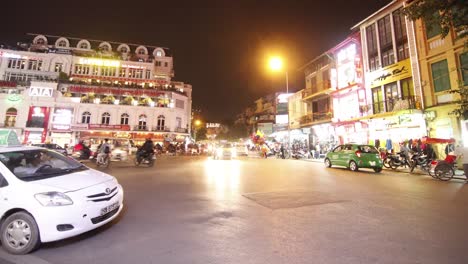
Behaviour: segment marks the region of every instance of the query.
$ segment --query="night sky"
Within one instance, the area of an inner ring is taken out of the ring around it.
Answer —
[[[304,88],[304,75],[298,68],[325,51],[342,41],[350,32],[350,28],[390,2],[390,0],[358,0],[294,1],[290,0],[252,1],[237,0],[185,1],[123,1],[119,0],[109,1],[47,1],[11,0],[2,2],[2,11],[0,17],[0,43],[13,43],[24,39],[27,32],[160,46],[170,48],[174,57],[175,81],[181,81],[193,85],[193,106],[202,110],[202,116],[207,121],[216,122],[232,119],[247,106],[260,97],[278,91],[285,91],[285,73],[270,73],[265,66],[269,55],[281,55],[286,61],[288,69],[290,91],[297,91]]]

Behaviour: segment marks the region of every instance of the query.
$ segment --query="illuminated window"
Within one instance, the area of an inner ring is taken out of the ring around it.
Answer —
[[[107,112],[106,112],[102,114],[101,124],[106,124],[107,126],[110,122],[110,119],[111,115]]]
[[[119,77],[126,77],[126,69],[128,68],[120,68],[119,73]]]
[[[161,57],[162,55],[162,51],[158,50],[156,53],[157,58],[158,57]]]
[[[55,63],[54,70],[54,72],[63,72],[63,63]]]
[[[13,108],[8,108],[6,112],[6,115],[4,123],[5,127],[15,127],[16,120],[17,114],[17,109]]]
[[[41,71],[42,67],[42,60],[29,60],[28,63],[28,70],[39,71]]]
[[[157,121],[157,130],[164,130],[165,126],[165,117],[163,115],[159,115],[161,116],[158,116]]]
[[[381,87],[377,87],[372,89],[372,93],[373,109],[373,113],[375,114],[384,112],[384,107],[383,96]]]
[[[124,125],[128,125],[129,123],[129,115],[125,113],[121,115],[121,120],[120,124]]]
[[[91,113],[89,112],[84,112],[82,115],[82,120],[81,120],[82,122],[81,123],[85,124],[89,124],[90,122],[91,117]]]
[[[9,58],[7,67],[13,69],[25,69],[26,67],[26,60],[24,59],[10,59]]]
[[[397,84],[398,83],[394,82],[384,86],[385,93],[386,111],[389,112],[393,111],[394,105],[395,105],[395,101],[399,99],[399,93],[398,89]]]

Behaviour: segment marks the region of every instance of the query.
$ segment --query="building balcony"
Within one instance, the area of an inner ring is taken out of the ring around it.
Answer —
[[[180,127],[176,128],[175,127],[175,132],[180,133],[188,133],[188,129],[187,128],[183,128]]]
[[[331,121],[331,119],[333,116],[334,115],[330,112],[313,112],[315,113],[311,113],[301,116],[299,119],[299,124],[302,126],[308,125],[313,123],[316,122],[327,121]]]
[[[136,131],[149,131],[149,127],[145,125],[135,125],[137,126],[133,126],[133,130]]]
[[[375,102],[372,104],[365,106],[361,106],[360,109],[361,112],[369,112],[370,108],[373,111],[369,114],[379,114],[383,113],[396,112],[404,110],[408,110],[421,109],[421,102],[419,97],[413,96],[409,96],[411,97],[395,98],[388,99],[380,102]]]
[[[151,131],[158,132],[170,132],[170,131],[169,127],[165,126],[153,126],[151,129]]]

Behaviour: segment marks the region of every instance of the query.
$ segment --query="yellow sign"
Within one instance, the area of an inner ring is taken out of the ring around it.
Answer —
[[[79,61],[80,64],[91,65],[99,66],[112,67],[120,67],[120,61],[113,60],[109,60],[90,58],[80,58]]]
[[[374,71],[369,74],[370,87],[375,87],[383,85],[390,83],[407,78],[411,77],[412,75],[410,60],[411,59],[407,59],[378,70]]]

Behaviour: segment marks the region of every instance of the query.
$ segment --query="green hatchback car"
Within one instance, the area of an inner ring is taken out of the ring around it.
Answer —
[[[331,151],[327,153],[324,162],[327,167],[336,166],[343,166],[348,168],[353,171],[357,171],[361,168],[370,168],[377,172],[382,172],[383,163],[378,151],[375,147],[370,145],[354,144],[344,144],[336,147]]]

